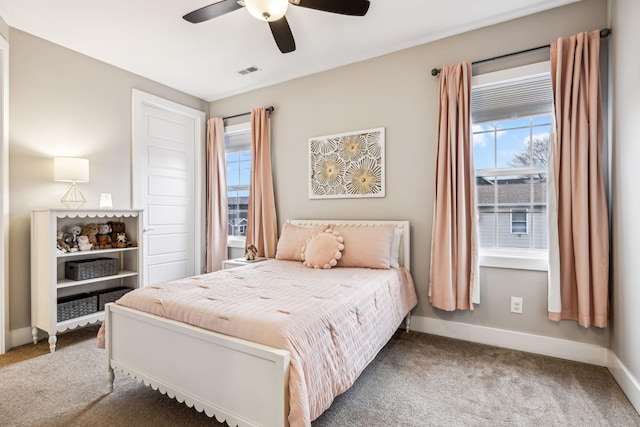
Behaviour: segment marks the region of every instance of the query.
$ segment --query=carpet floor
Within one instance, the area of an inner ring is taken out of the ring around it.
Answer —
[[[313,427],[338,426],[564,426],[640,426],[640,417],[610,374],[605,368],[413,332],[398,332],[367,368],[349,391],[337,397],[330,408],[313,423]],[[56,353],[49,354],[47,340],[13,349],[0,357],[0,426],[222,426],[213,419],[121,374],[116,374],[113,393],[105,394],[105,352],[95,347],[96,326],[59,335]]]

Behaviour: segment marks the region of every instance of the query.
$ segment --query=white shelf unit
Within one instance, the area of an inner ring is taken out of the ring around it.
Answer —
[[[58,298],[108,289],[122,286],[135,289],[142,285],[142,251],[139,246],[142,242],[142,210],[125,210],[103,209],[89,210],[42,209],[33,211],[31,219],[31,309],[32,331],[34,343],[38,341],[38,329],[48,333],[50,350],[54,353],[58,333],[99,322],[104,320],[104,310],[94,313],[61,321],[57,320],[57,306]],[[59,254],[56,249],[56,230],[66,231],[72,225],[83,226],[90,223],[102,224],[108,222],[124,222],[127,239],[137,242],[138,246],[134,247],[72,252]],[[117,274],[83,280],[71,280],[65,278],[65,263],[69,261],[77,261],[101,257],[118,258],[120,269]]]

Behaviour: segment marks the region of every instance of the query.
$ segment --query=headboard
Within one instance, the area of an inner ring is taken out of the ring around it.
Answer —
[[[313,220],[287,220],[288,223],[301,226],[328,225],[338,225],[342,227],[364,227],[380,225],[392,224],[396,226],[396,228],[402,231],[402,235],[400,243],[399,254],[399,264],[410,271],[410,225],[409,221],[396,221],[382,220],[378,221],[368,220],[363,221],[355,220],[331,220],[315,219]]]

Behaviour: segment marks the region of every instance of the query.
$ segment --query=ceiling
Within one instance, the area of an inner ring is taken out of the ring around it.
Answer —
[[[287,54],[280,53],[271,35],[268,25],[252,17],[244,8],[203,23],[191,24],[181,18],[184,14],[215,2],[211,0],[0,0],[0,15],[10,26],[208,101],[215,100],[432,41],[445,37],[571,3],[578,0],[373,0],[365,17],[343,16],[290,5],[286,16],[296,41],[297,50]],[[242,75],[237,72],[252,66],[259,68],[258,72]]]

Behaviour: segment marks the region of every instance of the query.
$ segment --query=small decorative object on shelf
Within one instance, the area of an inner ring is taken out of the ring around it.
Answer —
[[[100,204],[100,208],[103,209],[112,209],[113,207],[112,202],[112,198],[111,193],[101,193]]]
[[[81,251],[88,251],[92,249],[94,245],[89,242],[88,236],[84,235],[81,235],[77,237],[78,249]]]
[[[40,330],[48,334],[50,351],[55,352],[58,333],[96,323],[104,320],[104,304],[114,301],[129,291],[140,287],[142,282],[142,251],[137,248],[137,242],[142,242],[142,210],[135,209],[115,210],[87,210],[43,209],[33,211],[31,219],[31,321],[33,341],[37,343]],[[125,246],[113,244],[112,232],[125,233],[126,228]]]
[[[255,260],[258,251],[256,247],[252,244],[251,244],[246,247],[246,249],[244,254],[246,260],[251,261]]]

